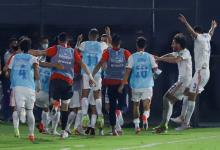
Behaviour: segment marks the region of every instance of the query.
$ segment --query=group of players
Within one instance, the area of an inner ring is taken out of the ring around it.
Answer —
[[[186,47],[186,41],[185,36],[181,33],[176,34],[173,39],[171,46],[174,52],[160,57],[152,55],[145,51],[147,44],[145,37],[138,37],[136,41],[136,52],[132,54],[127,50],[121,47],[121,40],[118,34],[111,35],[109,26],[106,29],[106,34],[101,35],[101,41],[98,41],[99,33],[97,29],[91,29],[88,36],[89,40],[82,42],[82,35],[78,36],[77,44],[75,48],[71,47],[66,33],[60,33],[57,37],[57,44],[51,47],[44,46],[44,50],[33,50],[31,47],[31,40],[27,37],[21,37],[19,43],[19,49],[15,54],[10,57],[6,66],[6,70],[11,82],[11,106],[14,107],[13,118],[14,131],[16,137],[20,137],[19,128],[19,119],[22,123],[27,122],[29,131],[29,140],[34,142],[35,138],[34,134],[35,122],[33,111],[34,105],[43,108],[41,123],[37,126],[40,132],[59,135],[63,138],[67,138],[71,134],[78,134],[95,135],[95,128],[99,127],[99,134],[103,136],[104,119],[102,111],[102,106],[101,89],[103,84],[106,88],[109,107],[108,111],[110,124],[112,128],[111,135],[117,136],[122,134],[123,116],[123,108],[126,104],[127,89],[129,84],[132,91],[133,111],[133,122],[135,126],[135,133],[140,133],[141,129],[139,125],[142,119],[144,129],[148,129],[148,119],[150,116],[150,107],[153,94],[154,79],[163,72],[157,67],[159,62],[175,63],[178,65],[179,75],[178,80],[166,93],[163,98],[163,119],[160,125],[154,128],[155,133],[165,133],[168,129],[168,122],[171,120],[182,125],[175,130],[182,130],[190,128],[190,120],[195,107],[195,102],[197,95],[203,91],[205,86],[209,79],[210,40],[217,25],[216,21],[212,21],[211,28],[207,34],[199,27],[192,28],[183,15],[179,15],[179,19],[186,27],[194,41],[194,50],[195,72],[192,78],[192,60],[190,52]],[[176,118],[171,118],[174,103],[179,100],[183,100],[182,112],[180,116]],[[143,101],[144,112],[140,121],[140,101]],[[60,121],[61,123],[61,133],[56,132]],[[91,109],[90,114],[88,114],[89,105]],[[72,131],[71,126],[74,122]],[[102,77],[102,71],[105,76]],[[51,128],[48,126],[52,124]]]

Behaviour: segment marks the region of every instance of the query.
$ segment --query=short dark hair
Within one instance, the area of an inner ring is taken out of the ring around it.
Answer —
[[[91,30],[90,28],[89,35],[91,36],[95,36],[99,35],[99,33],[98,29],[94,28],[92,28]]]
[[[146,48],[147,42],[146,38],[142,36],[140,37],[138,37],[136,41],[136,44],[138,48]]]
[[[106,34],[102,34],[101,37],[108,37],[108,35]]]
[[[204,31],[202,27],[197,25],[198,26],[194,26],[194,31],[198,33],[202,33],[200,34],[204,33]]]
[[[121,38],[119,34],[113,34],[112,39],[112,43],[113,45],[117,45],[121,44]]]
[[[61,32],[57,37],[59,41],[63,42],[67,42],[68,41],[68,37],[66,33],[65,32]]]
[[[183,33],[179,33],[175,35],[173,39],[176,43],[180,44],[181,48],[184,48],[182,49],[186,48],[186,38]]]
[[[32,43],[30,38],[25,38],[19,42],[19,47],[24,53],[28,53],[28,52],[31,48],[31,43]]]

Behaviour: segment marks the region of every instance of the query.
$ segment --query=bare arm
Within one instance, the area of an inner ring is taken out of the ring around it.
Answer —
[[[34,72],[34,78],[35,80],[39,80],[39,65],[36,63],[33,64]]]
[[[217,22],[214,20],[212,20],[211,25],[211,27],[209,31],[209,35],[212,37],[214,34],[214,32],[217,26]]]
[[[100,70],[104,63],[101,59],[99,62],[95,67],[92,73],[93,78],[99,70]]]
[[[127,84],[128,80],[129,77],[131,72],[131,68],[126,68],[125,75],[124,73],[123,81],[119,88],[118,89],[118,90],[121,94],[124,88],[124,85]]]
[[[111,30],[109,26],[105,27],[105,33],[107,34],[109,42],[108,44],[111,44],[112,43]]]
[[[55,68],[60,70],[64,70],[64,67],[58,63],[54,64],[55,63],[45,62],[40,62],[42,61],[39,62],[40,66],[50,68]]]
[[[37,57],[40,56],[46,56],[47,52],[47,50],[29,50],[28,53],[32,55]]]
[[[177,56],[179,57],[171,56],[167,57],[169,56],[166,57],[160,57],[155,60],[160,61],[161,61],[169,63],[174,63],[175,64],[182,61],[183,60],[182,57]]]
[[[180,14],[180,16],[178,17],[181,22],[185,25],[188,31],[193,37],[193,38],[197,38],[198,34],[199,33],[195,32],[191,25],[190,25],[184,15]]]
[[[80,45],[83,39],[83,35],[81,34],[79,35],[78,35],[76,44],[75,48],[78,48]]]

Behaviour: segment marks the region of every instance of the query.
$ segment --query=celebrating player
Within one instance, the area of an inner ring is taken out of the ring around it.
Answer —
[[[201,27],[197,26],[193,29],[186,19],[182,14],[180,14],[179,19],[186,27],[189,32],[193,38],[194,40],[194,54],[195,68],[195,72],[191,83],[190,84],[189,89],[187,94],[186,92],[186,98],[185,103],[183,103],[182,109],[181,116],[180,116],[176,118],[172,121],[183,124],[179,127],[175,129],[180,130],[188,129],[190,126],[190,120],[195,108],[195,102],[198,94],[200,94],[203,90],[209,79],[210,75],[209,66],[211,45],[210,47],[211,36],[212,37],[217,26],[217,23],[214,19],[211,23],[211,27],[208,33],[205,33]]]
[[[192,77],[192,62],[190,53],[188,49],[186,49],[186,41],[185,36],[181,33],[174,35],[174,37],[172,43],[172,47],[174,51],[173,53],[170,53],[161,57],[156,57],[156,60],[162,62],[173,63],[178,65],[178,69],[179,73],[178,80],[166,93],[163,98],[163,117],[161,124],[157,127],[155,128],[155,132],[158,133],[163,133],[167,131],[168,129],[168,125],[170,118],[172,114],[173,106],[178,100],[182,100],[186,87],[188,87],[191,81]]]
[[[150,115],[150,107],[151,101],[153,94],[153,88],[154,84],[153,75],[152,69],[155,73],[160,73],[160,70],[158,70],[158,66],[155,61],[154,57],[150,54],[144,51],[146,47],[146,39],[143,37],[139,37],[136,42],[137,52],[131,55],[128,60],[128,64],[126,68],[126,73],[125,71],[124,79],[122,84],[119,88],[119,91],[122,92],[122,88],[123,90],[125,84],[127,84],[129,76],[131,73],[130,84],[130,85],[132,89],[132,93],[133,109],[133,114],[136,134],[140,133],[141,130],[139,126],[140,121],[139,116],[140,118],[140,111],[139,113],[140,105],[140,100],[144,101],[143,102],[144,107],[143,120],[144,128],[147,129],[148,127],[148,119]]]

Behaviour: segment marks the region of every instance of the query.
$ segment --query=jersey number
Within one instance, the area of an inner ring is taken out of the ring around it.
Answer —
[[[19,76],[23,78],[21,79],[26,79],[26,74],[25,65],[21,65],[21,67],[19,71]]]

